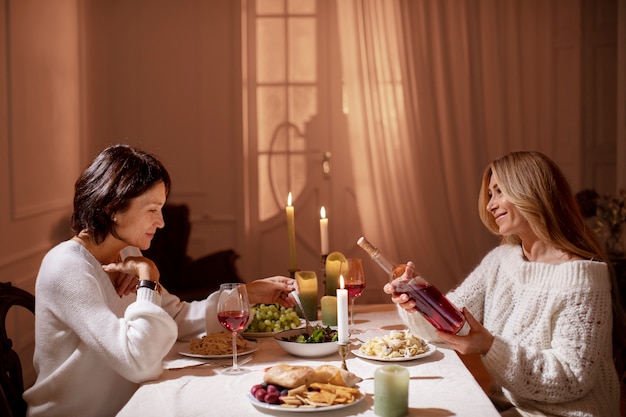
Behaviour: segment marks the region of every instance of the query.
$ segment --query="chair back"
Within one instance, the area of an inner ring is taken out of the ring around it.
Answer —
[[[12,348],[12,340],[7,336],[6,319],[9,310],[14,306],[20,306],[25,308],[35,314],[35,296],[24,290],[16,287],[9,282],[0,282],[0,415],[12,417],[24,417],[26,414],[26,404],[22,397],[24,389],[21,361],[18,355]]]

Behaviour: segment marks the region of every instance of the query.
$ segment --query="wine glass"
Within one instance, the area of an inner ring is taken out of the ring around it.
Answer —
[[[232,366],[223,370],[222,373],[232,375],[242,374],[249,371],[238,366],[237,357],[237,333],[245,328],[250,318],[250,309],[247,291],[244,283],[225,283],[220,285],[220,290],[217,311],[218,320],[223,327],[232,333],[232,340],[233,362]]]
[[[354,302],[362,293],[366,286],[364,270],[363,271],[362,260],[359,258],[346,258],[347,267],[347,271],[344,277],[344,286],[348,293],[348,298],[350,302],[350,322],[351,320],[350,328],[351,326],[350,333],[355,334],[362,333],[362,331],[355,328],[354,325]]]

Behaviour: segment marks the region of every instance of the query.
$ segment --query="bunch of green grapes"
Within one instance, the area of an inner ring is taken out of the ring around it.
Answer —
[[[297,328],[301,325],[301,321],[296,311],[292,308],[286,308],[278,304],[257,304],[251,307],[251,320],[249,325],[245,332],[276,332],[285,330],[289,330]]]

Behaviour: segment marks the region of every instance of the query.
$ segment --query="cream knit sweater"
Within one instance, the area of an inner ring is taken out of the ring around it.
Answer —
[[[59,244],[46,255],[40,268],[36,283],[35,347],[34,364],[38,376],[34,385],[25,392],[24,397],[28,404],[28,416],[82,416],[114,416],[130,398],[140,383],[157,377],[162,371],[162,360],[177,339],[188,339],[199,335],[206,331],[221,331],[216,315],[217,293],[212,294],[207,300],[185,304],[164,289],[161,296],[146,288],[139,289],[138,293],[120,298],[115,291],[108,276],[99,263],[81,244],[71,240]],[[139,249],[130,247],[124,250],[123,256],[140,255]]]
[[[492,347],[482,358],[485,367],[508,399],[520,409],[539,411],[547,415],[619,417],[619,384],[612,360],[611,334],[612,328],[611,292],[608,271],[605,263],[590,261],[571,261],[556,265],[524,261],[520,246],[501,245],[490,252],[464,282],[446,296],[459,308],[466,307],[495,337]],[[418,313],[409,313],[399,308],[401,317],[414,333],[428,340],[437,341],[435,329]]]

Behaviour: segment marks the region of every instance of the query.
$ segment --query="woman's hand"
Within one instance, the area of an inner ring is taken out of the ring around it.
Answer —
[[[494,341],[494,337],[482,324],[478,322],[466,308],[463,308],[463,313],[470,328],[469,334],[464,336],[460,336],[438,331],[437,334],[440,339],[453,349],[462,354],[472,354],[476,353],[481,354],[486,354],[490,349]]]
[[[412,279],[415,275],[415,264],[410,261],[407,263],[403,273],[398,277],[394,279],[391,283],[387,283],[383,288],[384,292],[391,295],[391,300],[405,310],[409,312],[413,312],[417,311],[415,302],[409,298],[410,297],[406,294],[397,293],[396,288],[400,282],[406,282]]]
[[[287,308],[295,306],[296,302],[291,293],[294,289],[298,292],[298,286],[296,280],[288,277],[279,276],[255,280],[246,284],[250,304],[266,303],[267,304],[278,303]]]
[[[157,282],[159,281],[160,274],[154,262],[147,258],[143,257],[128,257],[123,261],[118,263],[114,263],[103,265],[103,270],[108,273],[119,296],[127,295],[136,291],[136,286],[139,280],[151,280]]]

